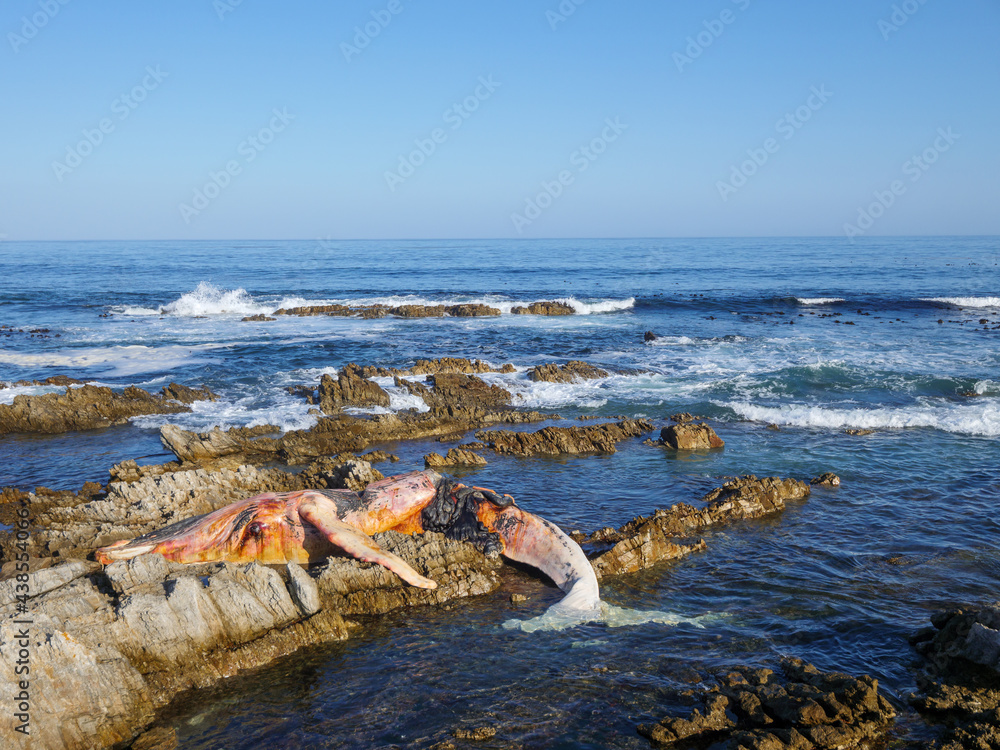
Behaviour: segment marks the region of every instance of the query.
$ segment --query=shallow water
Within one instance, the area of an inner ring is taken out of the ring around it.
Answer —
[[[647,747],[634,725],[665,715],[683,688],[705,671],[740,664],[774,665],[781,655],[799,656],[824,668],[876,675],[899,706],[913,685],[907,636],[938,606],[995,599],[1000,533],[995,513],[1000,488],[1000,240],[908,237],[850,245],[837,239],[275,243],[0,243],[0,325],[0,379],[7,381],[61,374],[156,390],[170,381],[208,385],[223,397],[188,414],[141,418],[126,426],[64,436],[0,436],[0,484],[77,489],[84,480],[105,481],[109,465],[126,458],[162,462],[157,428],[168,422],[191,428],[273,423],[289,429],[311,425],[308,405],[286,394],[287,385],[313,382],[349,362],[402,366],[419,357],[465,356],[518,365],[518,375],[489,377],[520,394],[518,404],[565,416],[626,414],[660,420],[679,410],[712,416],[727,448],[709,455],[681,457],[628,440],[614,456],[529,459],[495,457],[468,477],[514,494],[521,505],[571,530],[614,525],[676,502],[692,502],[733,474],[805,478],[834,470],[844,483],[790,506],[781,516],[710,532],[707,551],[602,586],[605,600],[623,608],[665,611],[704,625],[650,623],[614,629],[595,622],[565,631],[526,633],[502,629],[504,620],[539,615],[560,593],[540,580],[513,572],[497,595],[381,617],[351,641],[305,652],[177,701],[163,721],[178,729],[182,748],[427,747],[462,726],[495,725],[498,735],[480,747]],[[364,320],[318,317],[243,324],[242,316],[298,304],[386,301],[488,301],[506,310],[515,303],[563,297],[582,314],[563,318],[504,315],[489,319]],[[536,363],[577,358],[624,372],[602,380],[570,385],[533,384],[523,371]],[[449,446],[428,442],[387,446],[403,459],[386,471],[421,469],[423,454]],[[0,389],[0,402],[47,389]],[[845,428],[875,428],[872,436],[847,436]],[[529,594],[528,603],[510,605],[514,590]],[[647,329],[662,337],[645,344]]]

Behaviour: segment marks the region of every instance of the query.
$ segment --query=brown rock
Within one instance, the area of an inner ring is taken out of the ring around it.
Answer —
[[[625,439],[635,437],[655,428],[649,421],[640,419],[601,424],[584,427],[548,427],[536,432],[484,431],[476,433],[477,438],[499,454],[524,456],[593,453],[616,453],[616,443]]]
[[[541,381],[563,383],[569,383],[580,380],[603,378],[609,376],[608,372],[582,361],[573,360],[563,365],[551,364],[535,366],[528,374],[528,378],[533,381]]]
[[[452,466],[483,466],[487,465],[486,459],[469,450],[464,450],[457,448],[452,448],[447,452],[446,456],[442,456],[436,453],[432,453],[424,456],[425,468],[440,468]]]
[[[705,506],[699,509],[686,504],[677,504],[666,510],[658,510],[650,517],[637,517],[613,533],[603,529],[601,539],[595,541],[616,541],[615,546],[592,561],[599,578],[624,574],[644,569],[662,561],[677,558],[706,548],[704,541],[692,544],[679,543],[683,538],[693,536],[714,525],[764,516],[783,510],[787,500],[798,500],[808,496],[811,488],[806,483],[791,479],[782,480],[776,477],[761,479],[750,475],[730,481],[701,498]]]
[[[516,306],[511,309],[512,314],[554,315],[568,315],[576,313],[574,308],[568,304],[556,301],[538,301],[525,306]]]
[[[690,413],[684,412],[686,413],[678,413],[670,415],[669,419],[674,422],[678,424],[683,424],[691,422],[696,421],[697,417],[696,417]]]
[[[409,318],[442,317],[446,314],[446,309],[444,305],[429,306],[423,305],[414,305],[404,305],[390,308],[388,312],[396,317]]]
[[[875,430],[871,429],[846,429],[845,434],[856,436],[864,436],[874,434]]]
[[[810,480],[810,484],[816,486],[836,487],[840,485],[841,481],[838,476],[831,472],[826,472],[819,476],[815,477]]]
[[[329,375],[323,375],[318,388],[319,406],[324,413],[331,414],[338,412],[345,406],[377,406],[388,407],[390,403],[389,394],[378,385],[362,376],[360,369],[352,363],[347,365],[339,372],[336,381]]]
[[[218,401],[218,396],[209,390],[206,385],[196,389],[176,383],[171,383],[162,389],[162,394],[165,399],[177,401],[184,404],[190,404],[196,401]]]
[[[18,395],[10,405],[0,405],[0,434],[15,432],[36,433],[52,433],[99,428],[127,422],[131,417],[150,414],[166,414],[190,411],[189,407],[175,403],[166,397],[153,395],[141,389],[131,386],[118,393],[105,386],[84,385],[77,388],[68,388],[64,394],[53,393],[35,396]]]
[[[286,308],[279,309],[272,314],[277,315],[310,316],[322,315],[341,316],[347,316],[355,314],[356,310],[348,306],[337,304],[327,305],[305,306],[284,309]]]
[[[449,316],[456,317],[469,317],[492,316],[497,316],[501,315],[501,311],[496,308],[490,307],[484,304],[460,304],[446,307],[446,311]]]
[[[476,741],[482,741],[494,737],[497,732],[496,728],[488,726],[482,726],[473,728],[460,728],[455,730],[454,734],[457,739],[462,739]]]
[[[268,322],[276,320],[276,318],[268,316],[264,314],[256,314],[241,318],[241,322]]]
[[[715,449],[724,447],[724,442],[707,423],[696,424],[687,423],[672,425],[664,428],[661,432],[661,442],[667,447],[673,450],[694,451]]]

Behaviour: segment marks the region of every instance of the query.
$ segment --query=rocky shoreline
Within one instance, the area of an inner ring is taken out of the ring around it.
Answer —
[[[618,419],[583,425],[528,427],[559,416],[515,408],[513,393],[478,376],[516,371],[512,364],[496,368],[476,359],[420,360],[407,369],[349,365],[316,383],[292,388],[321,411],[315,427],[283,433],[274,425],[195,433],[167,424],[160,438],[177,460],[147,467],[128,460],[111,468],[107,485],[88,483],[79,491],[0,491],[0,523],[16,528],[20,518],[30,518],[30,538],[19,540],[15,530],[0,532],[0,694],[16,695],[15,662],[24,622],[29,620],[33,682],[33,747],[76,748],[128,747],[180,691],[211,685],[242,670],[260,666],[307,646],[350,638],[368,619],[404,607],[437,605],[498,590],[504,563],[469,544],[432,533],[410,536],[389,532],[376,537],[379,544],[440,584],[434,591],[410,587],[381,567],[338,556],[312,567],[217,564],[182,566],[151,554],[103,567],[93,560],[93,550],[261,492],[316,488],[361,489],[384,475],[372,465],[398,460],[378,447],[387,443],[433,438],[461,443],[445,453],[424,456],[427,467],[485,466],[484,452],[516,457],[613,454],[623,440],[637,440],[658,427],[648,419]],[[636,729],[656,745],[702,746],[720,741],[733,748],[841,748],[883,741],[895,714],[871,678],[821,672],[797,660],[784,660],[781,675],[739,667],[688,699],[699,705],[688,717],[671,716]],[[710,549],[712,531],[783,512],[790,504],[807,500],[813,487],[834,488],[840,479],[828,473],[812,481],[748,475],[730,479],[692,504],[682,503],[637,517],[620,527],[573,533],[603,581]],[[915,642],[927,661],[914,706],[949,725],[941,748],[999,747],[974,743],[999,736],[1000,696],[993,687],[1000,662],[999,609],[942,614]],[[0,432],[83,430],[120,423],[137,414],[180,413],[194,400],[215,398],[210,391],[171,384],[158,395],[130,387],[123,392],[76,382],[52,382],[67,393],[16,397],[11,406],[0,406]],[[720,451],[725,443],[708,424],[685,414],[673,415],[654,445],[674,451]],[[389,395],[372,378],[392,377],[396,385],[425,400],[429,411],[356,416],[344,409],[389,405]],[[535,366],[528,378],[556,382],[607,377],[608,372],[583,361]],[[169,731],[138,740],[136,747],[171,747]],[[0,727],[4,746],[23,746],[9,721]],[[967,662],[984,671],[969,683]]]

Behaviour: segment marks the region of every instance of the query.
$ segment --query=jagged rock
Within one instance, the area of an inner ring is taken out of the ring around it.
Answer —
[[[446,308],[447,314],[454,317],[468,317],[491,316],[498,316],[502,314],[499,309],[488,306],[484,304],[460,304],[450,306]]]
[[[173,402],[171,397],[157,396],[131,385],[119,393],[105,386],[84,385],[77,388],[68,388],[64,394],[52,393],[34,396],[24,395],[16,396],[11,405],[0,405],[0,434],[16,432],[29,433],[57,433],[74,430],[92,429],[125,423],[131,417],[150,414],[166,414],[190,411],[189,407]]]
[[[683,413],[677,413],[669,416],[669,419],[677,424],[684,424],[695,421],[699,418],[689,413],[685,412]]]
[[[384,478],[382,473],[374,469],[368,461],[357,459],[351,459],[343,461],[324,459],[320,459],[309,466],[302,474],[302,478],[309,487],[323,487],[331,489],[349,489],[356,492],[363,491],[368,484]]]
[[[355,314],[355,309],[348,306],[337,304],[325,305],[304,306],[289,308],[282,308],[277,310],[272,314],[277,315],[307,316],[326,315],[345,316]]]
[[[21,380],[11,383],[0,383],[0,389],[8,387],[49,386],[59,386],[64,387],[72,385],[83,385],[85,381],[63,375],[51,376],[42,380]]]
[[[274,321],[277,319],[266,315],[261,313],[244,317],[241,320],[241,322],[269,322]]]
[[[538,301],[525,306],[516,306],[511,309],[512,314],[554,315],[569,315],[575,313],[575,309],[568,304],[556,301]]]
[[[459,728],[454,731],[454,736],[458,739],[462,739],[474,741],[481,741],[493,738],[497,733],[496,728],[491,726],[481,726],[472,728]]]
[[[836,487],[840,485],[841,481],[838,476],[831,472],[826,472],[810,480],[810,484],[816,486]]]
[[[528,374],[529,379],[537,382],[542,381],[562,383],[570,383],[580,379],[584,380],[601,378],[609,376],[608,372],[582,361],[572,360],[563,365],[551,364],[535,366]]]
[[[855,677],[840,673],[823,673],[799,659],[782,659],[783,682],[770,670],[738,669],[721,679],[719,685],[705,692],[702,698],[702,710],[695,708],[688,718],[668,717],[656,724],[639,726],[639,732],[660,747],[682,741],[709,744],[730,750],[745,748],[749,750],[808,750],[815,747],[824,750],[843,750],[862,747],[884,736],[891,727],[896,712],[878,690],[878,681],[869,676]]]
[[[646,331],[644,335],[644,342],[648,342],[653,341],[660,337],[652,331]]]
[[[483,466],[487,465],[486,459],[471,451],[457,448],[452,448],[447,452],[446,457],[436,453],[432,453],[424,456],[425,467],[434,469],[452,466]]]
[[[197,462],[242,452],[248,440],[281,431],[276,425],[266,425],[250,428],[233,428],[225,432],[216,428],[206,433],[194,433],[170,424],[161,427],[160,436],[162,444],[182,461]]]
[[[724,447],[724,442],[707,423],[696,424],[690,423],[670,425],[662,429],[660,438],[663,445],[673,450],[694,451],[715,449]]]
[[[856,436],[865,436],[876,433],[874,429],[846,429],[844,432],[849,435]]]
[[[434,375],[440,373],[480,374],[493,372],[504,373],[511,373],[516,372],[516,368],[511,364],[506,364],[501,367],[496,368],[481,360],[471,360],[464,358],[443,357],[436,359],[418,359],[411,368],[389,368],[374,366],[365,366],[361,368],[362,375],[367,378],[378,377],[389,377],[427,375]]]
[[[196,389],[173,382],[166,386],[162,390],[162,394],[165,399],[174,400],[184,404],[189,404],[199,401],[205,400],[210,401],[218,401],[218,396],[209,390],[206,385]]]
[[[333,414],[345,406],[377,406],[388,407],[390,403],[390,395],[378,385],[362,376],[359,368],[352,363],[347,365],[339,372],[336,381],[329,375],[323,375],[318,390],[320,408],[324,413]]]
[[[910,699],[912,703],[928,720],[944,723],[946,730],[939,746],[946,750],[980,750],[997,747],[1000,739],[1000,604],[938,611],[931,618],[932,626],[915,634],[910,640],[924,659],[917,674],[917,683],[921,692]]]
[[[396,377],[395,384],[405,388],[412,394],[419,396],[431,407],[449,407],[461,409],[475,408],[490,409],[507,407],[512,399],[511,393],[497,385],[490,385],[474,375],[440,372],[427,378],[430,386]]]
[[[654,429],[652,423],[640,419],[580,427],[548,427],[536,432],[482,431],[476,433],[476,438],[485,443],[498,454],[524,456],[593,453],[616,453],[616,443]]]
[[[650,517],[639,516],[616,531],[602,530],[590,541],[615,542],[615,546],[591,561],[599,578],[635,572],[663,561],[680,557],[706,548],[704,540],[691,544],[678,543],[714,525],[761,517],[783,510],[786,501],[803,499],[810,494],[810,486],[804,482],[774,477],[761,479],[749,475],[730,481],[706,494],[702,499],[705,507],[697,508],[687,504],[679,504],[657,511]]]
[[[390,308],[389,312],[396,317],[409,318],[442,317],[446,314],[446,309],[444,305],[437,305],[433,306],[410,304]]]

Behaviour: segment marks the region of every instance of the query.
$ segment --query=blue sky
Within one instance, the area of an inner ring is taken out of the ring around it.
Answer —
[[[783,0],[650,1],[396,0],[270,3],[259,0],[185,0],[99,3],[80,0],[6,0],[0,13],[0,98],[5,136],[0,154],[0,231],[7,239],[402,238],[843,235],[853,230],[867,235],[1000,234],[1000,3],[995,0],[841,0],[821,3]]]

